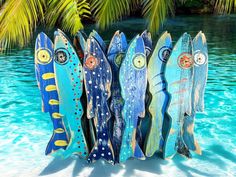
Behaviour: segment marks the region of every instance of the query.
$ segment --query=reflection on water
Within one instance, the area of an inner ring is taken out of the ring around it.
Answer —
[[[217,16],[187,16],[173,18],[167,21],[162,30],[167,29],[173,36],[175,42],[183,32],[188,31],[193,37],[201,29],[207,36],[209,48],[209,76],[205,99],[206,108],[205,113],[197,114],[196,125],[196,129],[197,137],[203,149],[203,156],[195,156],[190,162],[177,156],[173,161],[168,162],[151,158],[144,162],[134,161],[129,161],[125,168],[119,167],[115,167],[107,172],[101,172],[108,176],[111,174],[136,175],[137,170],[148,172],[151,174],[171,174],[170,170],[177,175],[188,176],[192,175],[209,176],[215,175],[219,176],[236,174],[236,136],[234,136],[236,125],[235,115],[236,111],[236,32],[235,24],[236,16],[219,17]],[[1,54],[0,59],[0,121],[0,168],[5,176],[15,175],[20,173],[27,173],[33,169],[42,175],[53,174],[75,162],[71,159],[61,162],[59,166],[55,160],[50,163],[51,158],[44,156],[44,150],[47,142],[50,138],[52,127],[49,116],[41,113],[40,98],[34,75],[33,47],[20,50],[13,50],[11,54],[6,56]],[[101,32],[107,43],[117,28],[125,32],[129,40],[137,33],[141,32],[145,27],[145,22],[141,19],[132,19],[127,21],[114,24],[110,30]],[[83,174],[79,166],[85,167],[88,165],[78,160],[72,173],[74,177],[79,174]],[[106,167],[100,161],[97,166],[92,164],[90,172],[92,176],[98,173],[100,169],[105,169]],[[94,27],[92,26],[86,29],[87,32]]]

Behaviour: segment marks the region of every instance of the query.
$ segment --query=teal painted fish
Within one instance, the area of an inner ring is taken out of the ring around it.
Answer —
[[[138,122],[139,117],[143,118],[145,115],[145,96],[147,84],[147,67],[145,47],[142,37],[137,36],[131,42],[125,57],[121,65],[119,78],[122,92],[122,97],[125,103],[122,110],[122,114],[125,122],[125,127],[122,139],[122,143],[120,153],[120,163],[125,162],[128,158],[133,157],[141,159],[146,159],[136,139],[136,133]]]
[[[163,149],[163,154],[164,158],[169,158],[173,157],[176,153],[178,148],[179,149],[183,147],[179,147],[179,142],[184,142],[180,139],[182,138],[181,134],[184,118],[187,115],[191,115],[191,99],[193,72],[193,63],[194,65],[192,54],[192,41],[190,35],[186,33],[185,32],[181,38],[178,41],[173,49],[172,53],[167,63],[166,68],[165,76],[167,83],[167,90],[170,96],[170,101],[168,106],[167,113],[169,116],[171,123],[170,131],[165,141],[165,146],[164,144],[165,149]]]
[[[151,157],[156,152],[160,150],[160,144],[162,140],[163,142],[162,130],[163,122],[169,98],[166,89],[166,85],[164,77],[165,67],[171,53],[172,49],[172,41],[171,37],[169,33],[165,32],[160,38],[157,43],[157,44],[148,64],[148,75],[149,89],[152,96],[151,102],[149,106],[149,111],[151,115],[150,120],[151,118],[151,123],[148,135],[147,134],[145,145],[145,154],[147,157]]]
[[[55,52],[54,65],[57,85],[58,89],[60,104],[60,113],[67,122],[68,127],[70,134],[70,141],[66,150],[56,154],[60,155],[66,158],[73,154],[77,154],[81,157],[86,158],[88,155],[88,151],[87,144],[82,127],[81,120],[83,113],[83,109],[80,100],[83,90],[83,73],[82,66],[78,57],[76,53],[68,39],[62,31],[59,30],[55,32],[55,46],[54,48]]]

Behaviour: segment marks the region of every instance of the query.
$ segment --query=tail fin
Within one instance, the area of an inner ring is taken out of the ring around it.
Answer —
[[[45,151],[45,155],[48,155],[53,153],[56,152],[61,149],[65,150],[68,144],[67,134],[66,134],[65,130],[61,128],[56,128],[58,129],[55,129],[51,138],[47,146]]]
[[[114,164],[115,157],[114,156],[114,152],[110,141],[108,141],[108,143],[104,140],[100,139],[99,138],[96,142],[94,147],[89,155],[88,160],[89,164],[90,163],[94,162],[100,159],[101,158],[102,158],[109,162],[110,163]]]
[[[137,158],[141,160],[145,160],[145,156],[137,141],[136,142],[136,143],[134,151],[133,157]]]
[[[201,154],[201,149],[198,143],[194,137],[194,115],[190,115],[192,116],[186,116],[184,120],[183,127],[182,131],[183,131],[182,135],[184,143],[188,148],[189,150],[194,151],[198,154],[202,155]]]

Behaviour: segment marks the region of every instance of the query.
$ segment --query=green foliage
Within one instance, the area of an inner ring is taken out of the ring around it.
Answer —
[[[215,4],[215,9],[218,14],[230,13],[232,10],[236,11],[236,0],[214,0],[216,1]]]

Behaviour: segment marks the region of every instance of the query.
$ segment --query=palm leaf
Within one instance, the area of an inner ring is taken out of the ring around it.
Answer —
[[[153,33],[158,32],[160,24],[162,24],[164,21],[167,15],[169,10],[172,12],[173,12],[173,1],[171,0],[144,0],[143,3],[143,13],[146,18],[147,18],[148,22],[148,26],[149,30]]]
[[[236,0],[216,0],[215,5],[215,11],[220,14],[229,13],[233,10],[236,11]]]
[[[79,1],[77,0],[49,0],[47,12],[47,16],[46,20],[49,27],[55,27],[58,21],[58,24],[63,30],[68,31],[72,34],[74,34],[79,30],[83,28],[83,26],[81,20],[84,17],[89,17],[91,13],[90,12],[90,7],[89,3],[86,2],[86,0]]]
[[[0,14],[0,46],[5,49],[11,47],[11,45],[17,45],[21,47],[28,43],[32,36],[33,30],[36,26],[39,17],[43,17],[43,8],[44,2],[41,0],[36,1],[34,0],[6,0],[6,1],[1,9]]]
[[[98,25],[101,29],[103,29],[110,25],[114,22],[121,19],[124,15],[128,15],[130,12],[130,5],[136,1],[134,0],[91,0],[92,2],[91,7]]]

